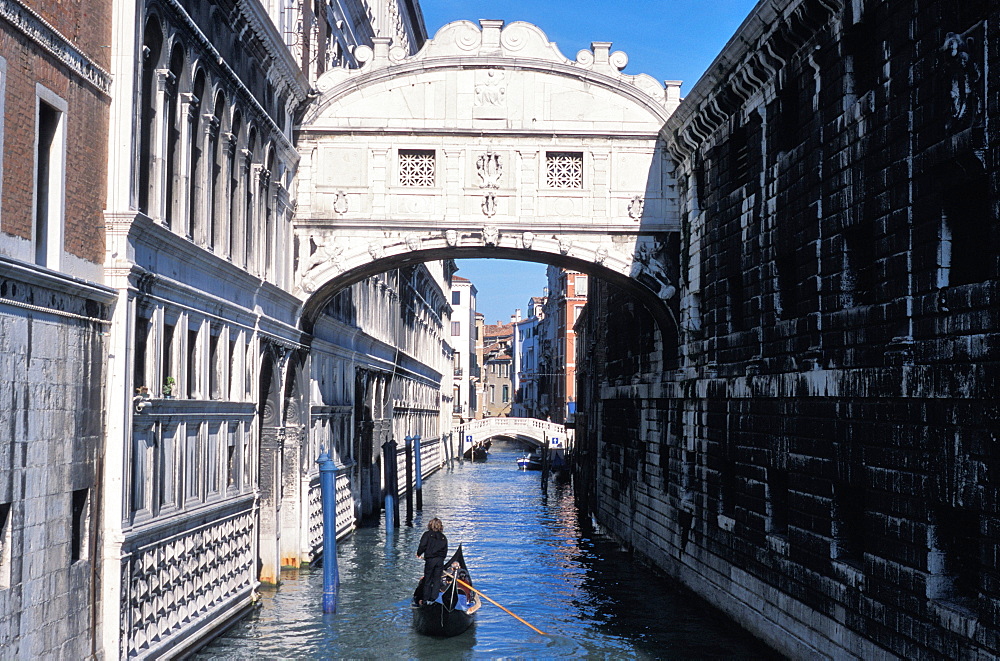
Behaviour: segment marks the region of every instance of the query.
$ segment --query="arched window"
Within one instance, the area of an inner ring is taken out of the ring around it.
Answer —
[[[202,98],[205,92],[205,75],[203,70],[199,70],[195,77],[188,109],[189,132],[188,139],[190,158],[188,176],[188,220],[186,231],[188,238],[194,240],[197,236],[196,232],[201,224],[203,210],[201,201],[202,183],[201,171],[202,167],[201,123],[200,119]]]
[[[227,156],[228,188],[225,200],[228,207],[229,234],[228,255],[233,263],[245,263],[245,258],[240,241],[240,226],[239,181],[240,177],[239,162],[237,157],[242,118],[238,110],[234,112],[232,121]]]
[[[264,219],[264,261],[262,273],[265,278],[274,276],[274,244],[275,238],[274,205],[273,197],[270,193],[270,183],[275,164],[274,148],[269,148],[265,162],[265,169],[260,179],[260,194],[262,205],[262,211]]]
[[[209,129],[209,152],[210,164],[207,181],[207,199],[209,223],[207,241],[209,248],[214,249],[216,245],[221,243],[219,235],[220,227],[219,191],[223,188],[223,174],[222,167],[223,159],[220,133],[225,105],[225,98],[223,93],[219,92],[216,96],[216,100],[213,115]]]
[[[159,22],[154,16],[147,21],[144,33],[140,90],[138,162],[138,176],[137,207],[140,212],[149,214],[152,184],[151,173],[153,169],[152,138],[157,112],[155,105],[155,78],[162,47],[162,32]]]
[[[255,264],[254,253],[254,219],[255,187],[252,180],[253,176],[253,167],[254,153],[256,149],[256,131],[251,129],[249,135],[245,156],[243,172],[243,182],[244,206],[243,211],[244,217],[245,267],[252,272]]]
[[[179,107],[180,101],[178,92],[179,82],[184,66],[183,48],[177,43],[172,50],[168,77],[164,98],[166,121],[167,142],[165,159],[166,165],[166,190],[169,197],[166,206],[166,224],[175,230],[179,221],[181,203],[181,188],[178,175],[181,170],[179,159],[181,154],[180,145]]]

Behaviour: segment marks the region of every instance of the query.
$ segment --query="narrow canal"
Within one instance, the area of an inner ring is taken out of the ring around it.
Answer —
[[[338,546],[341,582],[337,614],[321,613],[322,571],[307,569],[285,575],[280,589],[263,591],[261,608],[200,652],[198,659],[297,658],[500,658],[770,659],[778,657],[740,629],[667,580],[656,577],[577,516],[571,484],[551,480],[543,490],[539,473],[518,471],[514,460],[522,453],[513,445],[495,444],[487,463],[456,463],[425,481],[423,513],[415,513],[414,527],[405,527],[405,502],[400,509],[404,525],[388,536],[384,526],[362,528]],[[413,633],[409,600],[424,563],[413,557],[420,535],[433,515],[443,519],[451,551],[460,541],[476,587],[547,634],[538,634],[488,602],[477,614],[476,625],[458,637],[440,640]]]

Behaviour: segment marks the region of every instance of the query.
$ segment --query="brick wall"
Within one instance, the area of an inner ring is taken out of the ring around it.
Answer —
[[[66,158],[64,251],[88,261],[101,264],[104,258],[104,236],[102,212],[105,204],[107,168],[107,141],[94,136],[107,136],[109,98],[71,74],[48,53],[18,31],[0,29],[0,55],[7,60],[3,155],[3,197],[0,209],[0,231],[28,240],[32,239],[36,124],[36,84],[41,84],[66,102]],[[110,20],[101,24],[102,44],[92,43],[85,53],[97,62],[106,61],[109,41]],[[101,41],[93,27],[81,28],[81,39],[93,42]],[[69,11],[54,24],[58,30],[63,20],[83,26],[85,20],[74,21],[74,11]],[[83,3],[74,10],[81,14],[83,4],[92,9],[105,3]],[[76,47],[82,50],[89,44],[77,43]]]
[[[664,129],[677,160],[684,206],[681,343],[662,350],[682,356],[679,376],[644,368],[642,345],[622,342],[609,328],[620,315],[608,297],[607,322],[588,325],[609,348],[585,369],[601,381],[598,404],[576,437],[581,448],[593,447],[595,508],[599,519],[624,541],[691,587],[771,645],[791,656],[951,658],[991,657],[1000,653],[997,558],[1000,408],[993,402],[999,367],[997,175],[992,120],[996,113],[996,10],[987,2],[772,2],[758,6],[762,21],[749,21],[714,73],[691,92]]]

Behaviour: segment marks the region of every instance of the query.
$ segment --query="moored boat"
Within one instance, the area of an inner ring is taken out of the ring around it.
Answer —
[[[472,581],[464,560],[462,547],[461,544],[446,565],[442,575],[442,587],[437,600],[428,604],[422,603],[424,578],[419,581],[413,595],[411,606],[414,628],[417,632],[425,635],[441,637],[451,637],[460,634],[469,628],[474,621],[474,614],[481,604],[478,595],[471,589]]]
[[[517,465],[522,470],[542,470],[542,461],[541,456],[536,453],[529,453],[531,454],[526,454],[517,459]]]

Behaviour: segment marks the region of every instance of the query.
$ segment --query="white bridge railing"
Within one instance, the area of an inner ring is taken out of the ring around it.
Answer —
[[[560,424],[533,418],[491,417],[465,423],[454,427],[460,454],[472,446],[477,445],[492,437],[503,436],[514,438],[539,446],[568,450],[572,450],[573,438],[573,431]]]

